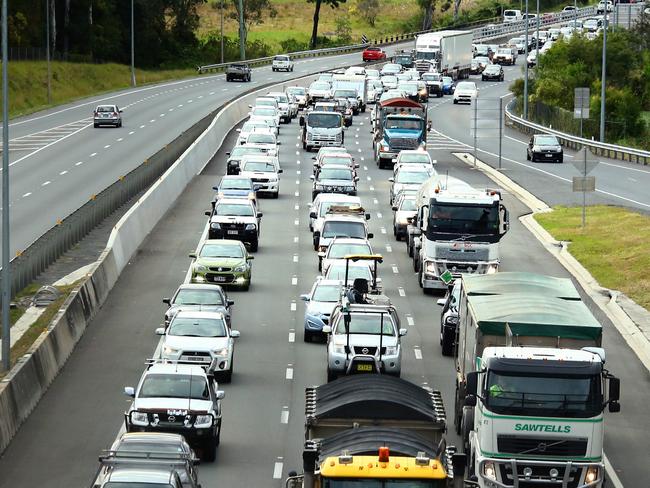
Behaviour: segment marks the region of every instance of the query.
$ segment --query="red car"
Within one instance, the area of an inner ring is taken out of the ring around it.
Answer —
[[[369,61],[384,60],[386,59],[386,54],[381,48],[377,47],[368,47],[363,51],[362,56],[363,61],[365,62]]]

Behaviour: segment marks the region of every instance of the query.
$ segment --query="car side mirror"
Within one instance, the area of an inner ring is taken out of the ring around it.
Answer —
[[[444,307],[446,303],[446,299],[442,298],[441,298],[437,300],[436,303],[439,306]]]
[[[227,300],[227,305],[230,306],[234,306],[235,302],[234,300],[230,299]]]
[[[236,330],[231,330],[230,335],[233,338],[239,338],[240,336],[240,331]]]
[[[311,175],[308,177],[312,180],[316,179],[315,178],[315,175]]]
[[[323,251],[321,251],[317,253],[318,257],[320,258],[324,258],[326,255],[327,254]]]
[[[123,109],[119,109],[119,113],[122,113],[123,111]]]
[[[277,146],[281,145],[281,141],[276,141],[276,145],[279,145]]]
[[[399,336],[405,336],[407,334],[408,330],[406,328],[402,328],[400,329],[399,330]]]
[[[215,395],[218,400],[221,400],[225,398],[225,392],[222,390],[217,390]]]
[[[241,133],[242,129],[241,131],[241,128],[237,128],[236,130],[235,128],[236,132]]]
[[[398,207],[397,206],[393,206],[390,208],[394,211],[397,211],[398,209]]]
[[[327,325],[324,325],[322,328],[322,332],[325,334],[330,334],[332,331],[331,326]]]
[[[366,213],[365,215],[365,219],[368,220],[370,220],[371,216],[370,213]]]
[[[355,182],[358,182],[359,181],[359,177],[357,176],[355,176],[354,179]]]
[[[207,216],[211,216],[212,214],[212,212],[210,211],[206,211],[203,213]]]
[[[283,173],[283,169],[278,169],[278,174],[282,174]]]
[[[197,257],[197,256],[196,252],[191,252],[188,254],[189,258],[191,258],[196,259]]]
[[[163,304],[171,305],[171,299],[169,298],[163,298],[162,301]]]
[[[253,107],[253,105],[249,104],[248,107],[252,109]]]
[[[165,329],[164,327],[160,327],[155,329],[155,334],[157,335],[161,335],[161,336],[165,334]]]
[[[609,395],[610,407],[611,409],[612,403],[617,403],[620,398],[620,379],[615,377],[609,377]]]
[[[135,397],[135,391],[134,387],[128,386],[124,388],[124,394],[130,397],[133,398]]]
[[[259,218],[263,217],[263,213],[261,212],[257,212],[257,218]]]
[[[374,238],[374,234],[372,233],[368,233],[367,238],[370,239]]]
[[[357,169],[361,166],[357,163],[356,163],[352,166],[356,169]]]
[[[245,259],[249,260],[253,260],[256,258],[252,255],[250,255]]]
[[[315,219],[317,218],[317,216],[316,212],[310,212],[309,217]]]
[[[219,187],[217,186],[213,186],[212,189],[216,191],[220,190],[219,189]]]
[[[388,177],[388,181],[392,183],[395,182],[395,178],[394,177],[390,177],[389,179]]]

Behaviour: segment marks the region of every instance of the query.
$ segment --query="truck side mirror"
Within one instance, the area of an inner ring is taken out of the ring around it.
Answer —
[[[316,212],[310,212],[309,217],[315,219],[317,218],[317,216]]]
[[[466,387],[467,395],[473,395],[473,396],[477,395],[478,381],[478,372],[468,372],[466,380]]]
[[[473,407],[475,407],[477,403],[477,397],[473,395],[469,395],[465,398],[464,405],[464,406]]]
[[[620,405],[618,402],[620,398],[620,379],[615,377],[609,377],[609,408],[610,412],[616,412],[620,411]]]
[[[467,460],[466,454],[457,452],[453,454],[452,453],[452,457],[451,461],[454,475],[461,478],[464,476]]]
[[[509,229],[510,225],[509,215],[509,211],[507,208],[503,207],[504,212],[503,229],[503,234],[507,233]]]
[[[301,116],[299,120],[299,124],[301,127],[305,125],[305,120],[304,116]]]

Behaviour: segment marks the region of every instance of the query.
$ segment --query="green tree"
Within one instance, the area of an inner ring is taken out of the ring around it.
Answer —
[[[376,26],[375,25],[377,16],[378,16],[380,7],[379,0],[359,0],[356,7],[357,11],[360,12],[361,17],[372,27]]]
[[[437,0],[417,0],[419,6],[423,12],[422,26],[422,30],[429,30],[432,28],[433,20],[433,13],[436,6]]]
[[[253,26],[263,24],[265,15],[273,18],[277,15],[277,11],[270,0],[242,0],[244,10],[243,14],[244,24],[243,28],[244,40],[246,43],[248,33]],[[239,13],[239,0],[231,0],[235,8],[235,11],[228,16],[238,22],[240,18]]]
[[[313,25],[312,34],[310,42],[310,48],[315,49],[317,44],[318,36],[318,28],[320,13],[320,11],[322,4],[329,5],[332,9],[336,9],[343,3],[347,0],[306,0],[310,3],[314,3],[315,7],[313,19]]]
[[[335,34],[336,32],[338,42],[342,44],[349,44],[352,39],[351,35],[352,31],[352,27],[348,15],[341,15],[336,18],[335,23]]]

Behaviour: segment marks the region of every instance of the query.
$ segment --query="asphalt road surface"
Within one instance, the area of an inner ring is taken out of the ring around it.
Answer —
[[[312,248],[307,215],[311,192],[311,156],[299,146],[297,122],[281,129],[281,164],[284,169],[279,200],[262,200],[263,219],[260,247],[255,257],[251,291],[229,293],[236,303],[232,327],[242,332],[237,344],[232,384],[222,386],[226,393],[222,437],[215,463],[199,466],[200,479],[204,487],[281,487],[289,469],[300,470],[303,435],[304,387],[326,382],[325,345],[302,342],[304,304],[298,297],[309,290],[317,274],[317,257]],[[63,369],[0,460],[0,488],[41,486],[64,487],[89,485],[97,467],[97,455],[112,443],[123,423],[123,413],[130,401],[122,394],[124,386],[138,383],[146,358],[151,356],[158,342],[153,330],[161,323],[164,309],[160,298],[170,295],[185,278],[189,266],[188,252],[195,249],[207,222],[203,212],[208,208],[213,186],[225,171],[225,155],[234,141],[232,133],[217,156],[191,184],[153,231],[124,272]],[[393,300],[408,331],[403,343],[403,377],[415,383],[428,385],[442,391],[450,423],[453,415],[454,361],[441,356],[438,342],[439,312],[434,297],[422,295],[403,244],[392,237],[392,216],[388,201],[390,171],[378,170],[373,162],[368,114],[360,114],[346,133],[346,145],[360,164],[359,196],[373,216],[369,222],[374,250],[386,256],[380,270],[386,294]],[[646,405],[650,404],[650,383],[648,374],[613,326],[594,308],[590,307],[605,326],[604,341],[610,369],[622,379],[622,413],[607,416],[606,453],[626,487],[640,487],[638,480],[649,479],[648,445],[644,430]],[[502,271],[522,270],[567,277],[567,273],[516,220],[528,210],[507,193],[503,201],[511,210],[512,228],[502,243]],[[451,155],[455,148],[430,148],[439,170],[479,186],[494,186],[489,180]],[[472,109],[450,105],[445,109],[449,119]],[[449,442],[458,444],[458,439],[450,432]]]

